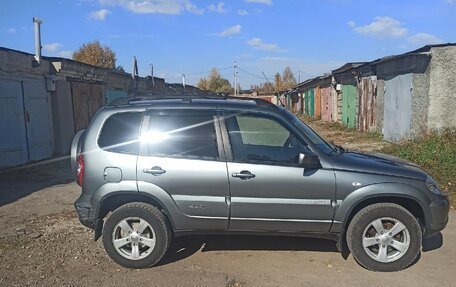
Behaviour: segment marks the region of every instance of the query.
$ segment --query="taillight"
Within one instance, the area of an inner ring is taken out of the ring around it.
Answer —
[[[82,186],[84,178],[84,157],[81,153],[78,157],[77,162],[77,170],[76,181],[78,185]]]

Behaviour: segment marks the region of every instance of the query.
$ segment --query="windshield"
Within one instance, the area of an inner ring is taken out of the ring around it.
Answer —
[[[328,154],[332,153],[335,147],[333,146],[322,138],[314,131],[297,117],[293,114],[284,108],[282,108],[282,110],[295,126],[307,136],[313,144],[326,154]]]

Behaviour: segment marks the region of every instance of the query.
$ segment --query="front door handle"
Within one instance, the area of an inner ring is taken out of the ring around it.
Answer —
[[[255,174],[252,174],[250,171],[244,170],[239,173],[232,173],[232,177],[241,178],[239,179],[245,180],[250,179],[255,177]]]
[[[160,167],[159,166],[155,166],[150,169],[143,169],[143,172],[146,173],[151,174],[156,176],[166,173],[166,170],[164,170]]]

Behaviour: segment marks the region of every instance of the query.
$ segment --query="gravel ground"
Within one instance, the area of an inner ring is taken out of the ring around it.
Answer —
[[[334,243],[326,240],[280,237],[232,236],[189,237],[179,238],[174,241],[170,250],[159,266],[144,270],[129,270],[116,265],[105,254],[100,240],[95,243],[92,239],[93,233],[78,223],[72,204],[80,193],[80,188],[71,180],[68,160],[60,160],[0,173],[0,270],[0,286],[130,286],[134,285],[153,286],[367,286],[456,286],[456,274],[453,269],[456,263],[456,213],[451,211],[449,225],[443,232],[443,247],[425,252],[417,263],[404,271],[386,274],[367,271],[358,265],[350,255],[346,260],[337,252]],[[328,131],[329,138],[347,146],[349,135],[338,138],[337,131]],[[428,249],[439,243],[437,237],[427,243]],[[374,150],[377,143],[373,140],[364,145]],[[360,145],[355,136],[353,146]]]

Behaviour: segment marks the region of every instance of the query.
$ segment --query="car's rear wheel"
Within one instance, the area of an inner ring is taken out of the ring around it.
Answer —
[[[416,218],[406,209],[396,204],[388,203],[378,203],[366,207],[358,212],[351,221],[347,233],[347,244],[355,259],[358,263],[368,269],[375,271],[397,271],[406,268],[416,260],[420,253],[422,242],[422,232],[419,224]]]
[[[143,203],[129,203],[118,208],[109,216],[104,225],[103,230],[103,241],[104,247],[109,257],[122,266],[129,268],[143,268],[150,267],[158,263],[167,251],[169,243],[170,233],[169,227],[163,214],[155,207],[151,205]]]

